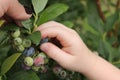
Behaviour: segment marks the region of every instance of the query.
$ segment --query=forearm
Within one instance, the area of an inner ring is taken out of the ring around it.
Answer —
[[[84,68],[82,72],[85,76],[91,80],[120,80],[120,70],[105,60],[98,56],[93,54],[89,54],[88,56],[85,56],[89,58],[85,58],[88,60],[85,60],[84,64],[85,62]]]

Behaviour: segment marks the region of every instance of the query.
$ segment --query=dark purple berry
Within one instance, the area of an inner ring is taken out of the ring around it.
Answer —
[[[30,48],[25,49],[23,53],[24,55],[28,56],[32,56],[35,52],[35,51],[34,47],[30,47]]]
[[[47,38],[45,38],[40,41],[40,45],[49,41],[49,39]]]

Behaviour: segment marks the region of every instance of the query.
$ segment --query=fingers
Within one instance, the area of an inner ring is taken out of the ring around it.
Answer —
[[[74,37],[76,37],[76,33],[70,29],[61,24],[51,21],[49,22],[44,24],[40,26],[39,26],[38,30],[40,30],[42,34],[42,38],[49,37],[50,38],[54,38],[54,37],[58,40],[59,40],[62,45],[62,46],[67,47],[73,44],[74,43],[74,39],[73,41]]]
[[[19,0],[12,0],[9,6],[7,13],[8,15],[15,19],[20,20],[28,19],[31,15],[28,15],[25,10],[23,6],[17,1]],[[13,3],[12,4],[12,2],[13,2]]]
[[[17,1],[19,0],[2,0],[4,1],[1,0],[0,3],[1,1],[0,6],[1,4],[0,9],[0,17],[2,17],[5,13],[9,16],[16,20],[23,20],[27,19],[32,15],[28,15],[25,10],[23,6]]]
[[[70,65],[68,65],[71,60],[69,59],[72,59],[72,55],[71,55],[68,53],[66,53],[53,44],[51,43],[46,43],[42,44],[40,48],[42,49],[40,50],[42,50],[50,57],[56,61],[62,66],[64,67],[68,67]]]

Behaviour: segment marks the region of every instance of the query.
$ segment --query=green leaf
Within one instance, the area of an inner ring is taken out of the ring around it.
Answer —
[[[11,47],[8,43],[7,45],[0,45],[0,65],[4,62],[2,61],[6,59],[4,58],[6,58],[9,51]]]
[[[18,58],[20,57],[21,53],[18,53],[14,54],[6,59],[3,63],[1,67],[1,75],[3,75],[8,72],[15,63]]]
[[[103,27],[103,25],[100,17],[99,16],[98,10],[96,5],[96,1],[94,0],[88,0],[87,4],[88,6],[88,13],[87,11],[88,15],[87,13],[88,22],[90,25],[92,27],[97,31],[100,33],[103,33],[104,32]]]
[[[6,31],[0,31],[0,43],[2,43],[7,37],[8,36]]]
[[[40,13],[45,7],[48,1],[49,0],[32,0],[33,7],[36,14]]]
[[[30,19],[22,21],[22,24],[26,29],[30,30],[33,26],[33,21]]]
[[[17,72],[15,74],[11,75],[11,80],[40,80],[38,76],[37,76],[35,72],[31,71],[21,71]]]
[[[64,4],[58,3],[53,5],[52,5],[42,12],[39,16],[37,23],[38,26],[43,23],[48,22],[46,21],[52,20],[58,16],[62,14],[68,10],[68,6]]]
[[[19,26],[14,23],[8,23],[10,24],[6,24],[0,29],[3,31],[7,31],[5,32],[10,31],[15,31],[20,28]]]
[[[119,18],[119,15],[117,11],[116,13],[112,15],[107,18],[107,21],[104,26],[105,30],[108,31],[113,28],[114,25]]]
[[[41,33],[39,31],[35,31],[37,32],[34,32],[27,37],[29,39],[35,44],[38,45],[40,43],[41,37]]]

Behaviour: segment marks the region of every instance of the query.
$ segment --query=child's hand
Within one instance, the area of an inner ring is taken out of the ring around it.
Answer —
[[[60,42],[63,47],[61,49],[54,45],[55,44],[49,43],[44,43],[40,46],[41,50],[42,50],[50,57],[56,61],[62,66],[67,69],[79,72],[81,73],[91,80],[120,80],[120,73],[119,69],[118,69],[114,66],[109,63],[100,57],[94,54],[88,49],[84,43],[80,38],[79,36],[74,30],[70,29],[59,23],[51,21],[51,22],[46,23],[40,26],[39,26],[38,30],[40,30],[42,34],[42,38],[47,38],[45,37],[51,38],[55,38],[60,41]]]
[[[61,49],[54,45],[55,44],[50,43],[46,43],[42,44],[41,49],[42,50],[47,53],[47,55],[54,59],[56,61],[62,66],[67,69],[77,71],[80,69],[82,70],[84,68],[84,64],[82,64],[86,58],[85,58],[87,54],[91,52],[86,46],[80,38],[78,34],[73,30],[64,26],[65,25],[60,24],[56,22],[51,21],[51,22],[46,23],[40,26],[39,27],[38,29],[40,30],[42,34],[42,38],[47,38],[45,37],[51,38],[55,38],[60,41],[60,42],[63,47]],[[81,64],[81,65],[79,64],[80,62]]]
[[[28,15],[25,11],[24,7],[17,1],[19,0],[0,0],[0,17],[1,17],[5,14],[16,20],[23,20],[27,19],[32,15]]]

